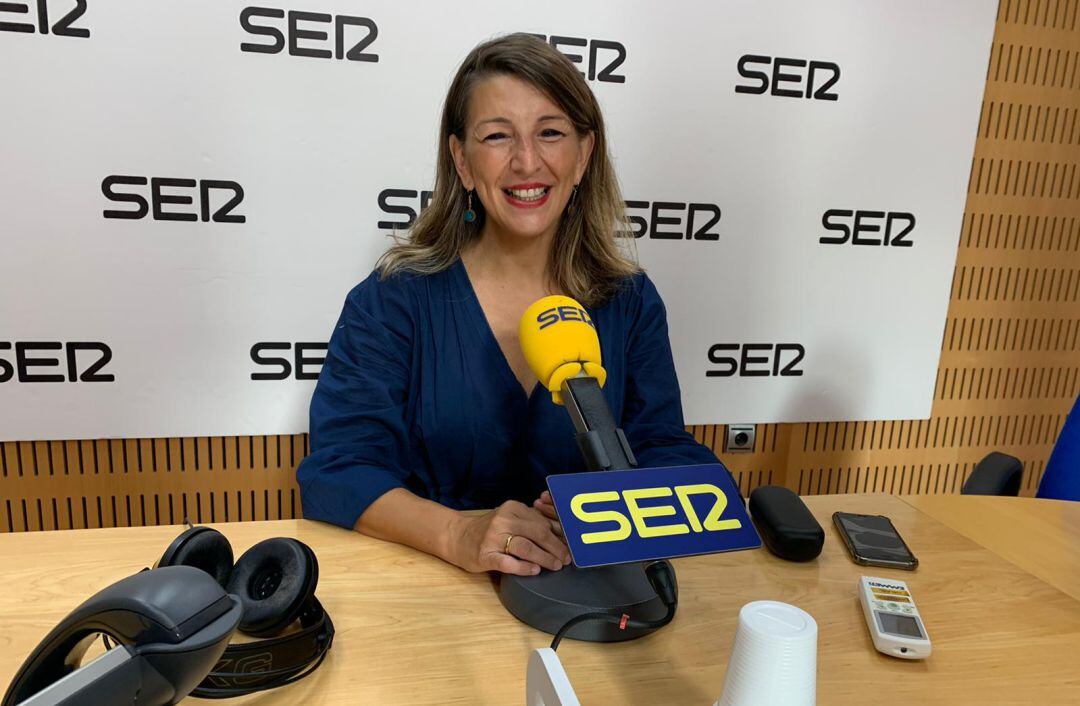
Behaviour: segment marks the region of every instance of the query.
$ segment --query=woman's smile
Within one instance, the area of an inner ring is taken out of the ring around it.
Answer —
[[[527,209],[539,208],[548,202],[551,192],[551,187],[546,184],[534,182],[525,184],[519,184],[508,187],[502,189],[508,203],[516,208]]]

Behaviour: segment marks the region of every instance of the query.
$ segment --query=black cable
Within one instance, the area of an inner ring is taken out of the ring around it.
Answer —
[[[646,576],[657,595],[668,609],[665,616],[657,620],[635,620],[624,614],[617,615],[605,612],[594,611],[577,615],[565,623],[556,633],[550,647],[553,651],[557,650],[559,643],[569,630],[580,623],[588,621],[602,621],[620,625],[620,629],[630,628],[637,629],[659,629],[673,620],[677,607],[677,597],[675,593],[673,575],[670,564],[664,560],[650,562],[645,567]]]
[[[674,617],[676,610],[676,605],[670,605],[664,617],[657,620],[641,620],[629,619],[629,616],[622,614],[618,615],[602,612],[594,612],[579,614],[565,623],[557,632],[550,646],[552,650],[556,651],[560,642],[567,632],[577,624],[588,621],[602,621],[620,625],[622,629],[628,628],[639,629],[657,629],[670,623]]]
[[[565,623],[556,633],[550,646],[553,651],[557,650],[559,644],[564,636],[571,628],[580,623],[593,620],[602,621],[619,624],[622,620],[622,616],[603,612],[589,612],[575,616]]]

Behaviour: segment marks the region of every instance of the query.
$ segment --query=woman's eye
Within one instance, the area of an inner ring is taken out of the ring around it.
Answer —
[[[551,128],[543,130],[540,134],[542,138],[556,138],[564,136],[563,132],[559,130]]]
[[[497,132],[489,135],[483,138],[485,142],[495,142],[504,139],[508,137],[505,133]]]

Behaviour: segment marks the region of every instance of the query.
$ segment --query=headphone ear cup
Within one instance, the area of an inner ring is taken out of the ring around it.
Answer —
[[[228,581],[233,564],[233,551],[227,539],[217,530],[207,527],[194,527],[182,533],[167,549],[155,567],[170,566],[191,566],[202,570],[211,575],[223,588]]]
[[[242,632],[255,637],[267,637],[275,635],[297,620],[304,606],[314,594],[318,578],[318,564],[314,552],[300,541],[288,538],[275,538],[259,542],[243,554],[234,566],[226,589],[228,593],[238,595],[244,611],[239,627]]]

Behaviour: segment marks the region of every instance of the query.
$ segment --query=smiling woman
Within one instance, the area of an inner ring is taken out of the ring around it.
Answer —
[[[594,139],[592,131],[579,135],[567,116],[542,92],[521,80],[510,76],[493,76],[474,88],[471,103],[470,133],[464,141],[452,134],[449,139],[458,175],[466,190],[477,191],[488,212],[485,236],[500,238],[540,238],[550,243],[569,198],[576,192],[592,151]]]
[[[716,463],[716,457],[685,431],[663,304],[652,283],[620,249],[624,206],[608,155],[603,118],[591,89],[567,58],[535,36],[514,34],[479,45],[465,59],[449,89],[442,117],[434,194],[406,239],[389,248],[373,274],[350,293],[332,338],[311,406],[311,453],[297,469],[305,515],[418,548],[471,571],[494,570],[524,575],[562,568],[570,559],[550,497],[543,489],[546,475],[584,470],[569,417],[539,387],[521,352],[517,331],[519,318],[532,302],[551,294],[565,294],[583,303],[598,332],[607,378],[603,394],[642,466]],[[495,507],[482,515],[459,511]]]

